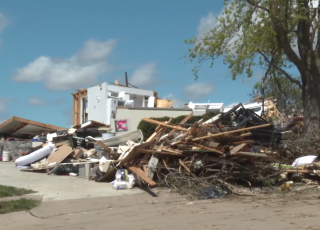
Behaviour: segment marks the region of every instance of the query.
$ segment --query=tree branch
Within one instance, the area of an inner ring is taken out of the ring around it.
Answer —
[[[246,2],[255,7],[263,10],[269,13],[270,13],[270,10],[258,4],[262,1],[261,0],[257,3],[254,2],[250,0],[246,0]]]
[[[273,0],[272,2],[271,0],[271,8],[272,14],[273,15],[269,16],[273,18],[273,28],[276,34],[277,39],[279,47],[281,47],[286,55],[287,55],[288,59],[296,65],[300,72],[301,73],[305,73],[306,71],[305,65],[292,48],[288,37],[288,33],[286,29],[281,26],[281,22],[277,19],[277,15],[280,13],[278,9],[277,0]]]
[[[301,82],[297,80],[290,76],[290,74],[288,73],[280,67],[278,66],[274,63],[269,60],[268,59],[266,55],[262,52],[259,50],[257,51],[263,56],[264,60],[270,64],[275,68],[279,70],[285,77],[293,83],[298,85],[301,90],[303,89]]]

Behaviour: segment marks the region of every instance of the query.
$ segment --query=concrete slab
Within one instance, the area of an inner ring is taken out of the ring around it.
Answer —
[[[84,179],[75,177],[63,176],[48,175],[44,173],[32,172],[23,172],[16,168],[14,162],[0,162],[0,184],[21,188],[30,189],[38,192],[32,195],[43,195],[43,202],[59,200],[80,199],[86,198],[101,197],[116,196],[136,194],[145,192],[138,188],[134,188],[129,190],[114,190],[109,183],[98,183]]]

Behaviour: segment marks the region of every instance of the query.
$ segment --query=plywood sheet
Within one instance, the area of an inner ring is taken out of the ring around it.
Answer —
[[[47,160],[48,164],[57,162],[57,164],[61,162],[69,156],[73,151],[71,147],[65,144],[60,147],[55,151],[50,154]]]

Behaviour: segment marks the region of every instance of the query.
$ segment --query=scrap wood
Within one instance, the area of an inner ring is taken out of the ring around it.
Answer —
[[[134,146],[129,152],[125,158],[121,159],[120,166],[122,166],[136,158],[140,153],[140,152],[136,150],[141,149],[150,149],[150,147],[154,144],[155,140],[152,140],[152,141],[138,145]]]
[[[129,170],[137,175],[143,180],[147,183],[152,187],[156,186],[156,182],[155,182],[147,176],[143,170],[142,169],[135,166],[131,164],[129,164],[125,166],[129,169]]]
[[[237,156],[254,157],[266,158],[271,159],[271,157],[265,154],[260,153],[244,152],[239,152],[238,151]]]
[[[187,131],[187,129],[186,128],[178,127],[180,126],[169,125],[163,122],[158,121],[148,118],[143,118],[142,120],[147,122],[150,123],[164,126],[169,128],[183,131]]]
[[[312,171],[299,169],[289,169],[285,171],[288,173],[296,173],[309,174],[314,173]]]
[[[146,142],[150,142],[152,140],[157,136],[159,137],[157,138],[161,138],[162,134],[166,131],[167,128],[163,127],[165,126],[159,125],[158,125],[155,130],[155,131],[146,141]],[[172,117],[169,119],[170,120],[165,122],[166,124],[170,124],[172,122],[173,118]]]
[[[229,134],[237,133],[250,130],[255,129],[257,129],[267,127],[271,125],[269,124],[262,124],[264,125],[260,125],[246,128],[234,130],[220,133],[208,135],[209,136],[205,136],[192,139],[192,141],[196,141],[208,139],[210,138],[223,136]]]
[[[157,145],[155,147],[156,150],[159,150],[171,153],[174,155],[181,155],[183,154],[182,151],[175,149],[165,146],[161,146]]]
[[[190,170],[180,158],[179,161],[179,162],[182,167],[186,169],[185,170],[189,173],[187,174],[191,175],[191,171]]]
[[[110,148],[100,140],[98,140],[96,141],[98,145],[104,149],[107,153],[110,153],[111,152],[111,148]]]
[[[247,143],[243,143],[239,145],[234,147],[235,148],[231,149],[230,153],[231,155],[235,155],[243,148],[247,145]]]
[[[212,148],[202,145],[195,143],[193,143],[191,144],[204,149],[207,150],[217,153],[221,155],[225,154],[224,153],[213,148]]]
[[[242,140],[244,141],[233,142],[234,145],[237,145],[245,143],[248,144],[253,144],[256,142],[252,140]]]
[[[73,151],[71,147],[65,144],[64,144],[55,151],[52,152],[47,159],[48,164],[56,163],[58,164],[67,158]]]
[[[192,116],[193,118],[193,112],[191,112],[188,116],[183,119],[179,124],[181,125],[186,123]],[[175,130],[171,130],[168,135],[169,137],[173,135],[175,132]]]
[[[78,148],[74,150],[73,154],[69,155],[76,159],[78,159],[83,156],[85,152],[84,149],[80,148],[81,149]]]
[[[165,151],[160,151],[149,149],[145,149],[139,148],[138,147],[137,152],[143,153],[148,155],[147,156],[155,154],[159,154],[176,156],[181,156],[182,154],[180,153],[172,152],[164,150]],[[144,157],[143,161],[145,159]]]

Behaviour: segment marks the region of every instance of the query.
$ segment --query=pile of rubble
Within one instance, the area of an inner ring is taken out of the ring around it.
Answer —
[[[283,138],[282,133],[267,121],[252,111],[239,104],[226,113],[222,113],[206,121],[200,120],[192,124],[187,123],[193,114],[188,115],[180,124],[171,124],[172,119],[162,122],[145,117],[143,121],[158,125],[151,136],[145,139],[140,130],[104,139],[98,136],[100,130],[108,131],[108,126],[97,122],[91,121],[79,127],[74,127],[65,135],[53,135],[46,144],[34,149],[25,156],[18,158],[15,163],[22,170],[32,171],[41,170],[46,170],[48,174],[68,175],[88,178],[97,182],[103,182],[112,181],[114,188],[119,189],[131,188],[135,183],[141,186],[146,185],[153,187],[157,185],[169,187],[181,192],[190,190],[198,192],[199,197],[221,196],[227,192],[239,193],[234,184],[240,184],[248,186],[264,185],[272,181],[287,180],[294,174],[313,176],[312,180],[303,177],[306,183],[317,183],[314,177],[320,176],[319,165],[314,162],[317,156],[307,156],[297,159],[292,165],[293,159],[282,154],[285,150],[278,148]],[[39,161],[34,160],[34,155],[38,155]],[[199,191],[206,194],[202,196]]]

